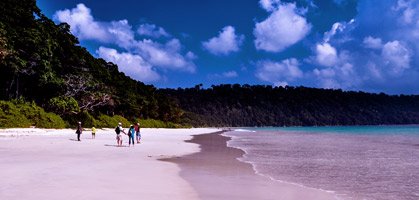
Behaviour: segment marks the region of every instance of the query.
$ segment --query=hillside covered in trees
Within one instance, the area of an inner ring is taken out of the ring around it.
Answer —
[[[391,96],[384,94],[373,94],[361,92],[345,92],[341,90],[319,89],[300,87],[277,87],[258,85],[253,86],[234,84],[235,85],[226,84],[204,89],[199,84],[195,88],[181,89],[164,89],[158,91],[177,100],[181,108],[185,110],[185,123],[189,123],[195,126],[311,126],[334,125],[367,125],[390,124],[419,124],[419,95],[403,96]]]
[[[76,120],[106,115],[120,115],[132,120],[140,117],[176,122],[180,119],[182,112],[175,104],[164,95],[156,93],[155,87],[132,79],[119,71],[117,66],[102,59],[95,58],[84,48],[80,46],[77,38],[70,33],[70,26],[65,23],[57,25],[41,13],[34,0],[1,0],[0,6],[0,100],[24,99],[29,102],[33,101],[46,110],[58,114],[72,124]]]

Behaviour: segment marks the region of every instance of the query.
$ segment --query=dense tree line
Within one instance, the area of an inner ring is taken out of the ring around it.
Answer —
[[[235,85],[225,84],[203,89],[200,84],[194,88],[180,89],[163,89],[158,92],[166,94],[177,100],[182,109],[186,112],[184,121],[196,126],[311,126],[334,125],[366,125],[389,124],[419,124],[419,95],[395,95],[391,96],[382,93],[378,94],[327,89],[319,89],[303,87],[276,87],[260,85]]]
[[[157,93],[155,87],[132,79],[119,71],[116,65],[94,57],[84,48],[80,46],[77,38],[70,33],[70,27],[67,23],[56,24],[41,13],[34,0],[1,0],[0,7],[0,100],[23,99],[33,101],[47,110],[58,114],[65,118],[70,119],[83,113],[89,113],[97,116],[101,113],[109,115],[121,115],[130,119],[141,117],[177,122],[182,114],[178,106],[164,95]]]

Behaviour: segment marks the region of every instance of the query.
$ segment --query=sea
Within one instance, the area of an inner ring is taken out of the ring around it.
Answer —
[[[241,149],[245,152],[244,156],[238,160],[252,164],[256,173],[274,180],[297,185],[304,187],[318,189],[334,193],[337,199],[406,200],[419,200],[419,125],[404,125],[402,126],[348,126],[326,127],[276,127],[254,128],[240,128],[223,134],[232,138],[228,143],[228,146]]]

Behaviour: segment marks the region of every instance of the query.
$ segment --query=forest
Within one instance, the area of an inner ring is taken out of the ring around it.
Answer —
[[[166,122],[179,122],[183,111],[164,95],[156,92],[157,88],[132,79],[119,71],[117,66],[102,59],[93,57],[84,47],[80,46],[78,39],[70,31],[70,27],[67,23],[56,24],[41,13],[34,0],[1,0],[0,8],[0,100],[22,99],[28,102],[34,102],[48,112],[52,112],[60,116],[70,125],[81,119],[88,119],[97,118],[102,115],[111,116],[118,115],[133,121],[140,119],[154,119]],[[4,105],[1,110],[6,115],[8,111]]]
[[[70,27],[67,23],[56,24],[44,15],[37,6],[35,0],[1,0],[0,8],[0,127],[26,127],[32,125],[39,127],[72,127],[78,120],[87,126],[110,127],[120,121],[127,123],[146,119],[152,127],[207,126],[296,126],[349,125],[384,124],[419,124],[419,95],[391,95],[337,90],[300,87],[274,87],[266,85],[252,85],[226,84],[203,88],[201,83],[192,88],[160,89],[132,79],[119,71],[117,65],[91,55],[84,47],[80,46],[78,39],[70,31]]]
[[[383,93],[378,94],[328,89],[321,89],[302,87],[274,87],[266,85],[252,85],[226,84],[215,86],[205,89],[200,84],[192,88],[180,89],[160,89],[159,92],[176,99],[181,108],[185,111],[184,122],[196,126],[230,126],[234,127],[273,126],[294,126],[357,125],[404,124],[419,124],[419,95],[387,95]]]

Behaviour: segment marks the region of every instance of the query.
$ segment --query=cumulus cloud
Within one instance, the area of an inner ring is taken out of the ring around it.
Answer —
[[[260,0],[259,3],[261,7],[262,8],[267,11],[270,12],[274,11],[280,4],[282,2],[279,0]]]
[[[355,20],[351,20],[348,22],[337,22],[333,24],[330,30],[324,33],[323,41],[321,43],[317,43],[314,49],[314,56],[307,60],[312,64],[318,65],[320,67],[313,69],[311,73],[307,71],[307,77],[309,77],[313,80],[315,80],[314,84],[319,87],[328,88],[339,88],[350,89],[359,85],[361,81],[353,64],[353,56],[349,51],[345,50],[338,51],[331,43],[338,45],[349,41],[347,34],[352,30],[352,26]]]
[[[410,68],[410,54],[408,49],[398,41],[396,40],[397,41],[387,42],[383,47],[382,52],[382,56],[384,59],[386,65],[390,66],[391,71],[392,70],[393,74],[397,76],[401,74],[405,70]]]
[[[214,37],[202,43],[203,47],[211,53],[215,55],[227,55],[233,52],[236,52],[240,50],[239,48],[241,44],[242,44],[244,39],[244,35],[236,35],[235,30],[235,28],[231,26],[227,26],[222,29],[222,30],[217,37]]]
[[[102,47],[95,52],[101,57],[108,61],[118,64],[121,70],[125,72],[133,78],[144,81],[152,81],[159,80],[158,72],[163,73],[169,70],[177,70],[191,73],[195,72],[196,67],[193,60],[197,58],[195,54],[189,51],[183,54],[183,47],[178,39],[172,38],[165,43],[161,43],[148,39],[137,40],[132,27],[126,19],[116,21],[104,22],[95,20],[91,13],[91,10],[83,4],[78,4],[76,8],[57,11],[54,15],[54,19],[59,22],[66,22],[71,26],[70,31],[81,40],[95,40],[102,44],[113,44],[127,52],[121,54],[115,49]],[[171,36],[161,27],[151,24],[142,24],[137,30],[138,36],[149,36],[154,38]],[[135,66],[135,69],[130,70],[128,69]],[[136,76],[141,72],[143,76]]]
[[[255,41],[254,41],[256,49],[271,52],[280,52],[292,45],[303,39],[311,30],[311,24],[308,23],[306,19],[302,16],[294,3],[281,3],[277,2],[277,8],[272,10],[270,8],[268,5],[273,6],[276,4],[263,4],[263,5],[267,6],[265,9],[272,12],[268,18],[263,21],[256,23],[253,33],[255,37]],[[267,1],[270,2],[275,2],[277,1]],[[259,2],[265,2],[264,0]]]
[[[400,15],[399,21],[405,24],[417,23],[413,20],[418,17],[416,13],[418,6],[417,4],[415,5],[414,1],[410,0],[398,0],[396,5],[393,6],[393,10],[402,12],[401,13],[401,17]]]
[[[416,88],[417,82],[419,78],[419,61],[418,51],[419,27],[419,4],[417,1],[406,1],[402,0],[394,1],[364,0],[358,1],[357,14],[353,20],[346,22],[337,22],[332,25],[329,31],[325,32],[322,40],[316,43],[313,49],[313,55],[305,61],[316,66],[311,72],[306,72],[304,77],[311,77],[310,79],[315,80],[311,84],[320,87],[365,90],[377,92],[401,92],[412,91],[419,92]],[[385,22],[386,26],[381,26]]]
[[[97,54],[102,58],[109,62],[114,63],[118,65],[120,70],[126,74],[126,75],[138,80],[145,82],[153,82],[159,80],[160,78],[159,74],[153,70],[152,66],[144,60],[141,56],[128,53],[120,53],[115,49],[103,47],[98,47]]]
[[[334,66],[337,62],[338,61],[337,52],[335,48],[333,47],[328,43],[324,43],[322,44],[317,44],[316,47],[316,60],[318,64],[325,66]]]
[[[382,42],[381,38],[376,38],[369,36],[364,38],[363,43],[366,48],[375,49],[381,49],[383,45]]]
[[[102,24],[94,20],[91,14],[91,10],[83,4],[78,4],[77,7],[70,10],[68,9],[57,11],[54,15],[54,19],[60,22],[64,22],[68,23],[71,27],[70,29],[72,33],[82,40],[85,39],[95,39],[100,41],[105,42],[110,39],[109,34],[102,26]]]
[[[184,56],[179,53],[181,49],[181,45],[179,39],[173,39],[169,41],[165,44],[161,44],[148,39],[144,39],[136,43],[136,47],[135,52],[139,54],[139,55],[143,55],[145,59],[153,65],[161,67],[167,69],[175,69],[183,71],[191,72],[195,72],[196,67],[192,60],[197,57],[191,52],[189,52]]]
[[[263,81],[269,82],[277,86],[281,86],[288,85],[289,82],[303,77],[303,71],[299,68],[299,64],[298,60],[294,58],[289,58],[291,59],[286,59],[280,62],[268,61],[261,61],[257,63],[257,67],[256,76],[259,79]]]
[[[331,67],[323,68],[316,68],[314,69],[312,74],[313,74],[316,81],[316,85],[320,87],[327,88],[351,88],[354,86],[358,86],[359,82],[361,81],[357,74],[356,73],[352,64],[348,62],[343,62],[345,63],[340,63]]]
[[[342,35],[340,38],[340,42],[346,42],[349,40],[347,35],[341,33],[345,33],[350,31],[353,27],[353,25],[355,21],[356,20],[352,19],[348,22],[337,22],[333,24],[331,29],[327,32],[324,33],[324,42],[329,42],[331,38],[336,37],[336,35],[340,33],[342,34]],[[335,39],[336,41],[336,38]]]
[[[170,37],[170,34],[166,32],[164,28],[156,26],[155,24],[151,24],[145,23],[147,24],[141,24],[137,30],[137,34],[147,36],[155,38],[166,37]]]

